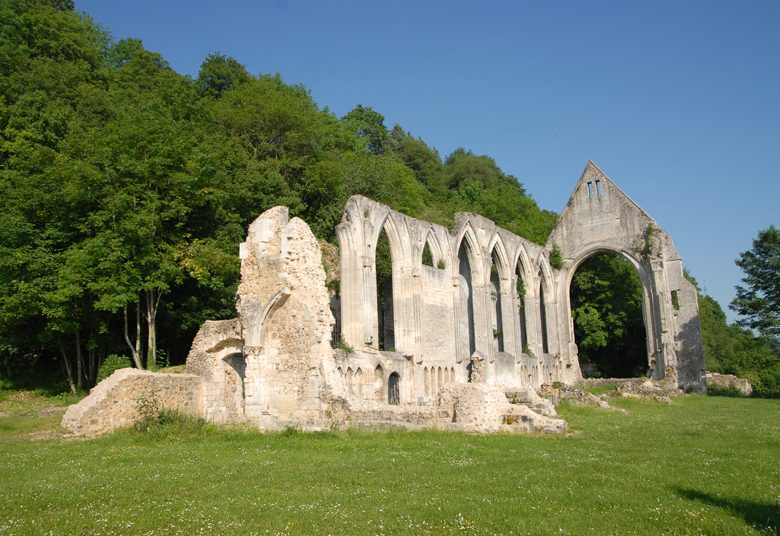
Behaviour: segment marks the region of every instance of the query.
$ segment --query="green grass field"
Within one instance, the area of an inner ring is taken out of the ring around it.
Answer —
[[[626,414],[587,407],[565,406],[559,409],[571,428],[565,436],[471,436],[453,433],[399,431],[265,434],[206,426],[194,432],[163,431],[153,434],[130,431],[95,440],[66,440],[56,429],[59,415],[46,415],[45,404],[33,395],[26,405],[8,395],[0,397],[0,534],[666,534],[777,534],[780,523],[780,401],[693,396],[675,399],[672,405],[624,399],[614,401]]]

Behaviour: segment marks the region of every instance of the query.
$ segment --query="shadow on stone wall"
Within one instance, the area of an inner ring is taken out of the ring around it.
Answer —
[[[698,316],[683,324],[679,330],[677,342],[678,346],[677,359],[678,386],[685,390],[703,391],[706,387],[704,378],[706,371]]]

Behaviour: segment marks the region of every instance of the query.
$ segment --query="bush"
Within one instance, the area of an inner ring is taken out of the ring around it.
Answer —
[[[129,357],[112,354],[108,356],[99,369],[97,380],[98,383],[107,378],[117,370],[124,368],[128,368],[132,367],[132,363]]]
[[[723,386],[715,385],[709,384],[711,385],[707,385],[707,392],[706,390],[708,396],[721,396],[742,398],[746,397],[737,387],[733,386]]]

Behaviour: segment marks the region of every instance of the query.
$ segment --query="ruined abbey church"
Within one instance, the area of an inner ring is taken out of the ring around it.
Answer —
[[[289,217],[286,207],[271,208],[254,220],[240,249],[241,272],[236,319],[206,322],[198,332],[187,360],[187,374],[160,374],[124,368],[97,386],[87,398],[67,411],[62,423],[76,433],[96,434],[130,424],[139,396],[155,396],[162,405],[196,414],[212,422],[245,422],[267,431],[291,427],[318,430],[349,426],[389,426],[477,431],[560,431],[566,425],[534,390],[549,382],[574,383],[582,378],[570,305],[570,286],[574,273],[583,261],[600,250],[620,253],[636,267],[642,286],[648,376],[683,390],[703,388],[704,364],[695,287],[684,278],[682,261],[671,240],[658,224],[594,165],[589,162],[546,245],[541,247],[476,214],[458,213],[451,229],[409,217],[362,196],[351,197],[337,230],[339,245],[338,273],[325,274],[321,246],[303,220]],[[377,245],[383,234],[389,245],[392,277],[377,284]]]

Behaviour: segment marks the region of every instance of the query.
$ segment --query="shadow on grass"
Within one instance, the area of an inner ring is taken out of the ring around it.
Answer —
[[[740,518],[761,532],[768,531],[769,534],[777,534],[780,529],[780,505],[776,504],[758,502],[734,497],[722,498],[693,489],[674,487],[673,492],[686,499],[698,501],[707,505],[723,509]]]

